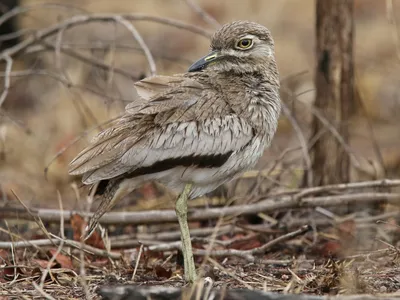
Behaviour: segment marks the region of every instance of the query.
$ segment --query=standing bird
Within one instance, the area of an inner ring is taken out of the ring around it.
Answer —
[[[69,173],[73,175],[83,175],[83,183],[89,185],[97,185],[97,193],[103,198],[100,206],[88,223],[88,236],[94,230],[100,217],[124,196],[147,181],[156,180],[180,194],[176,202],[176,212],[180,227],[184,261],[185,279],[191,282],[195,281],[196,273],[187,219],[187,200],[198,197],[215,189],[225,182],[254,166],[275,134],[280,112],[279,77],[274,55],[274,42],[268,29],[256,23],[247,21],[237,21],[223,26],[213,36],[211,42],[211,52],[193,64],[186,73],[172,76],[156,76],[144,79],[134,84],[141,99],[127,105],[125,114],[113,122],[110,126],[95,137],[91,145],[80,153],[70,164]]]

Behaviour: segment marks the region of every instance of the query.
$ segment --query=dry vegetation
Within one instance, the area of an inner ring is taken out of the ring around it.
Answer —
[[[15,18],[24,47],[20,51],[2,50],[0,58],[3,93],[0,100],[0,298],[34,298],[63,299],[100,298],[96,293],[97,286],[125,283],[145,285],[183,286],[178,228],[173,211],[173,195],[156,184],[148,184],[122,201],[103,221],[106,231],[99,232],[84,245],[79,240],[84,216],[97,205],[80,186],[79,179],[68,177],[67,163],[94,135],[103,122],[119,114],[127,103],[136,97],[132,82],[152,73],[151,62],[134,34],[135,27],[153,56],[157,74],[171,74],[185,71],[189,64],[208,50],[208,35],[221,23],[237,19],[249,19],[262,23],[271,29],[276,41],[276,54],[282,80],[282,97],[288,109],[281,119],[278,135],[257,168],[209,196],[192,202],[190,220],[196,259],[205,277],[211,277],[214,287],[243,288],[285,293],[325,295],[373,294],[378,296],[395,297],[400,289],[398,252],[400,211],[398,207],[400,175],[399,90],[400,37],[397,27],[400,20],[400,1],[356,0],[356,40],[355,47],[357,102],[360,108],[349,124],[351,133],[349,149],[352,153],[352,182],[365,181],[358,184],[299,189],[306,159],[309,124],[312,115],[314,52],[314,0],[196,0],[146,0],[48,1],[22,0],[24,6],[17,10]],[[7,57],[12,59],[12,71],[7,70]]]

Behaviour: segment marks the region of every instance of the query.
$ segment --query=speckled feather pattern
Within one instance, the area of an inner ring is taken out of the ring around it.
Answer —
[[[213,190],[225,182],[254,166],[274,136],[280,111],[279,78],[274,56],[274,45],[270,33],[264,26],[246,21],[237,21],[224,26],[214,34],[211,44],[212,50],[217,50],[224,54],[222,58],[199,72],[188,73],[171,76],[158,76],[147,78],[135,84],[140,98],[128,105],[124,115],[95,137],[90,146],[84,150],[71,162],[69,172],[74,175],[83,175],[84,184],[92,184],[104,180],[109,180],[108,192],[104,196],[111,201],[108,208],[117,200],[148,180],[158,180],[179,194],[187,183],[192,183],[191,199]],[[139,169],[151,170],[152,166],[161,161],[178,161],[183,157],[202,157],[228,153],[228,157],[221,166],[200,168],[195,164],[188,166],[177,165],[169,169],[158,172],[150,172],[137,176],[129,176]],[[254,36],[255,42],[253,49],[245,51],[235,50],[235,44],[238,38],[249,34]]]

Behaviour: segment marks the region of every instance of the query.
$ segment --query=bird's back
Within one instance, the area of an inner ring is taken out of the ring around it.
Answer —
[[[279,97],[279,81],[273,54],[273,45],[267,30],[260,25],[249,22],[233,23],[235,34],[249,27],[249,32],[259,35],[260,49],[254,52],[254,57],[238,51],[237,57],[231,49],[223,50],[224,40],[215,44],[216,50],[223,59],[211,64],[205,60],[191,69],[195,71],[173,76],[157,76],[145,79],[135,84],[140,98],[127,106],[125,114],[97,136],[89,147],[84,150],[71,162],[69,172],[74,175],[83,175],[83,183],[88,184],[100,183],[107,188],[109,182],[125,183],[127,192],[147,180],[158,180],[178,192],[182,190],[186,183],[193,183],[192,197],[198,196],[214,189],[226,181],[255,164],[274,135],[280,110]],[[200,72],[196,70],[204,63],[211,66]],[[227,48],[232,46],[229,35],[225,40]],[[222,28],[220,34],[229,34],[230,28]],[[213,59],[217,56],[208,56]]]

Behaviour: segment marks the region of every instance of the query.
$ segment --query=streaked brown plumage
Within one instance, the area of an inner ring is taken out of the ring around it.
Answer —
[[[157,76],[145,79],[135,84],[140,99],[127,105],[125,114],[97,136],[89,147],[83,151],[71,162],[69,172],[74,175],[82,174],[84,184],[92,184],[99,183],[97,193],[103,196],[102,204],[91,221],[90,226],[92,230],[100,216],[122,197],[148,180],[156,180],[164,184],[178,193],[182,193],[187,184],[191,184],[189,198],[194,198],[211,191],[242,172],[254,166],[275,133],[280,110],[279,85],[279,78],[274,56],[274,44],[269,31],[261,25],[246,21],[237,21],[224,26],[214,34],[211,44],[211,53],[191,66],[188,73],[171,76]]]

